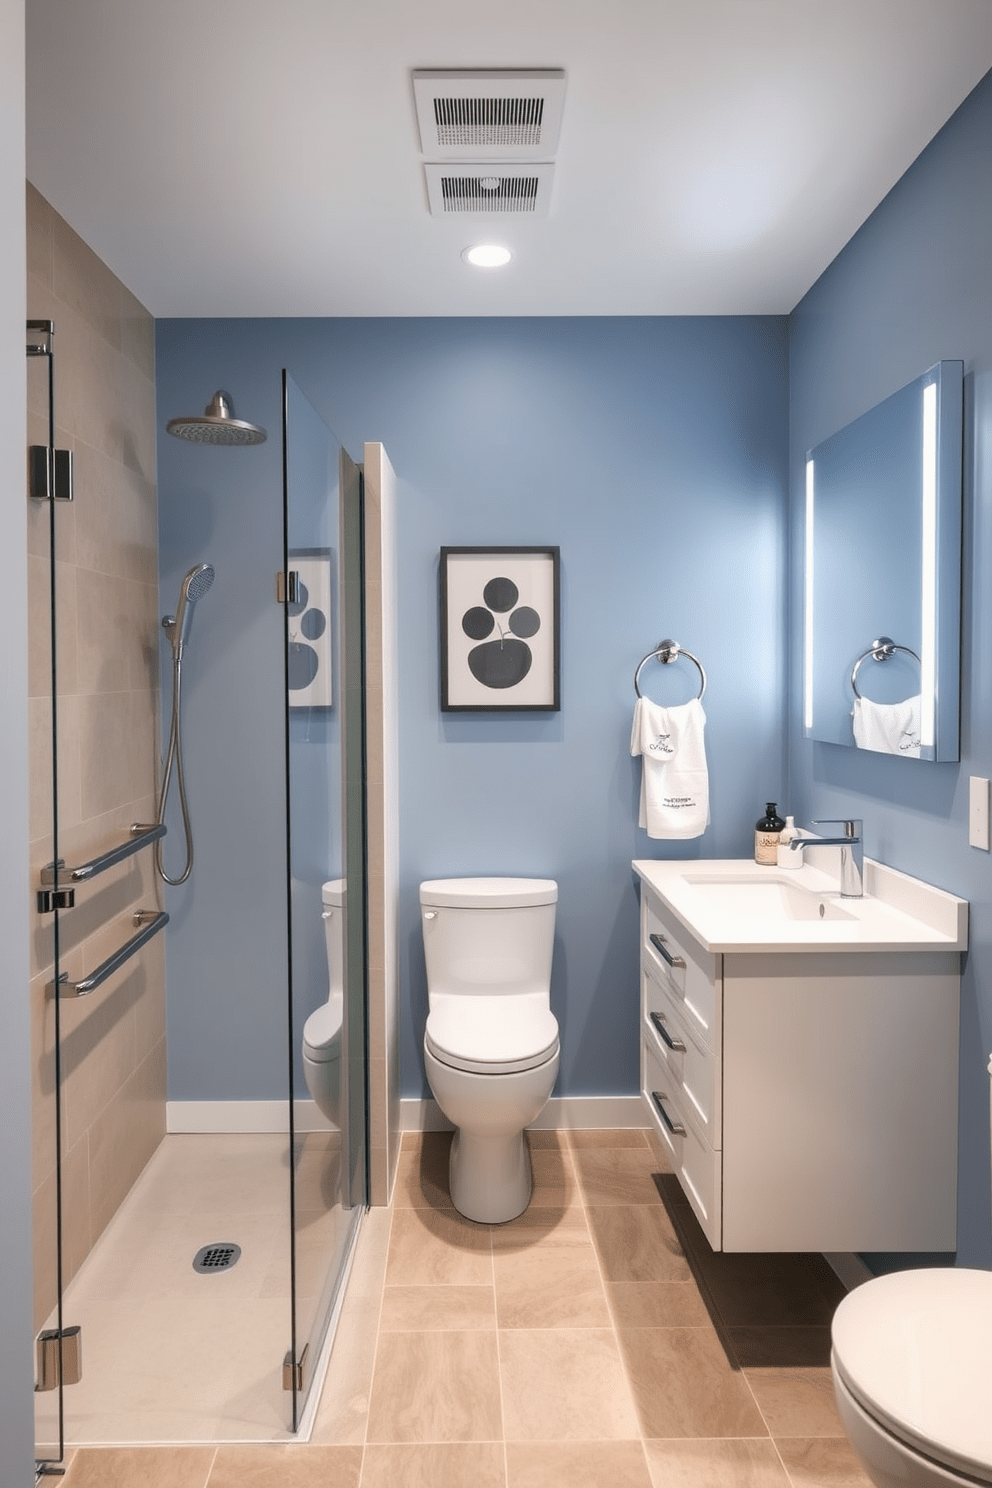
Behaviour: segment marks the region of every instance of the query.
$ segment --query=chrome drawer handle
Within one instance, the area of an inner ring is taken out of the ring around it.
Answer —
[[[677,1052],[686,1052],[686,1045],[681,1039],[673,1039],[666,1028],[663,1016],[651,1010],[649,1017],[662,1040],[670,1050]]]
[[[665,937],[659,934],[652,933],[649,937],[651,943],[671,968],[684,970],[687,966],[684,958],[672,955],[665,943]]]
[[[651,1091],[652,1099],[662,1119],[669,1131],[672,1135],[686,1136],[686,1128],[682,1123],[673,1121],[665,1109],[663,1103],[665,1098],[660,1092]]]

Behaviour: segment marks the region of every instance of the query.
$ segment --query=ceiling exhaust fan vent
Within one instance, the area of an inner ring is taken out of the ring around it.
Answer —
[[[550,159],[557,147],[564,96],[565,76],[562,70],[478,71],[440,71],[415,71],[414,88],[423,155],[433,159],[514,158]]]
[[[458,166],[425,165],[431,214],[440,218],[454,215],[499,216],[511,215],[546,216],[554,168],[550,165],[517,166],[499,162],[488,168],[474,171],[462,164]]]

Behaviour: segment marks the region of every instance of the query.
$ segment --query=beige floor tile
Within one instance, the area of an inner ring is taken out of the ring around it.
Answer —
[[[533,1209],[567,1209],[581,1204],[572,1157],[567,1151],[553,1148],[536,1148],[530,1152],[533,1186],[529,1207]]]
[[[845,1437],[837,1439],[819,1438],[778,1439],[775,1444],[781,1456],[794,1488],[871,1488],[871,1482],[852,1446]]]
[[[490,1285],[492,1281],[491,1243],[488,1228],[473,1224],[453,1210],[411,1209],[394,1210],[386,1272],[386,1285]]]
[[[664,1207],[643,1206],[593,1207],[588,1210],[588,1217],[605,1278],[613,1282],[644,1281],[691,1281],[692,1275],[682,1244]]]
[[[491,1234],[493,1254],[531,1249],[536,1247],[549,1248],[578,1245],[586,1248],[590,1242],[590,1232],[584,1208],[579,1201],[567,1206],[544,1205],[529,1208],[509,1223],[491,1226]]]
[[[408,1207],[452,1208],[448,1179],[451,1133],[425,1133],[418,1150],[402,1147],[399,1157],[393,1199],[394,1208]]]
[[[534,1249],[522,1252],[501,1252],[494,1255],[496,1307],[500,1328],[607,1328],[612,1325],[593,1245],[586,1246]]]
[[[219,1446],[208,1481],[208,1488],[358,1488],[363,1452],[358,1446],[316,1446],[307,1444],[252,1446]]]
[[[568,1142],[573,1149],[619,1148],[638,1149],[646,1148],[648,1144],[646,1131],[637,1129],[590,1129],[568,1131]]]
[[[743,1374],[732,1366],[713,1329],[620,1329],[620,1343],[645,1438],[763,1436],[769,1434]]]
[[[374,1208],[366,1212],[364,1216],[311,1434],[311,1441],[326,1444],[362,1444],[365,1437],[391,1216],[388,1209]]]
[[[654,1488],[788,1488],[789,1481],[773,1442],[766,1439],[723,1439],[675,1440],[646,1440],[644,1445]]]
[[[366,1448],[360,1488],[467,1488],[505,1488],[504,1450],[501,1442],[437,1444],[371,1445]]]
[[[580,1443],[508,1443],[507,1448],[507,1488],[601,1488],[608,1484],[612,1488],[652,1488],[642,1444],[638,1441],[585,1441]]]
[[[391,1286],[384,1288],[380,1332],[469,1330],[479,1328],[493,1329],[497,1326],[493,1286]]]
[[[844,1431],[835,1401],[830,1366],[830,1328],[728,1329],[728,1339],[773,1437],[843,1437]]]
[[[109,1447],[105,1448],[80,1448],[73,1453],[69,1469],[64,1480],[67,1488],[205,1488],[216,1450],[212,1447]]]
[[[711,1320],[704,1301],[697,1286],[691,1281],[681,1282],[619,1282],[608,1284],[607,1293],[617,1327],[636,1328],[682,1327],[711,1326]]]
[[[635,1439],[638,1435],[637,1421],[613,1330],[506,1330],[499,1333],[500,1366],[507,1441],[563,1441],[589,1439]]]
[[[574,1155],[580,1184],[585,1202],[589,1206],[612,1205],[661,1205],[661,1199],[654,1177],[657,1167],[652,1153],[645,1147],[626,1149],[602,1148],[580,1149]]]
[[[495,1332],[479,1331],[389,1333],[381,1335],[378,1345],[369,1416],[368,1441],[375,1443],[491,1441],[502,1439],[499,1375]]]
[[[559,1129],[527,1129],[525,1134],[528,1145],[531,1151],[542,1148],[547,1149],[568,1150],[568,1133]]]

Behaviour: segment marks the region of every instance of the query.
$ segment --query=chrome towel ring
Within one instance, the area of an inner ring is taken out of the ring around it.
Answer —
[[[858,690],[856,678],[861,667],[869,657],[877,662],[883,662],[889,660],[895,652],[901,652],[911,657],[920,665],[920,657],[909,648],[895,643],[888,637],[882,636],[874,639],[871,645],[857,660],[852,670],[850,681],[855,697],[861,699],[862,695]]]
[[[697,697],[701,700],[706,690],[707,681],[704,668],[697,657],[673,640],[666,639],[659,642],[657,646],[643,657],[634,673],[634,685],[635,693],[638,698],[642,696],[639,685],[639,679],[642,669],[649,660],[655,659],[664,664],[671,664],[681,655],[692,661],[698,670],[700,678],[700,688]]]

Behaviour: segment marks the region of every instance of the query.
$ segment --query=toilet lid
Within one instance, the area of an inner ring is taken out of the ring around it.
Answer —
[[[425,1046],[440,1061],[453,1067],[479,1073],[511,1073],[533,1068],[553,1057],[558,1048],[558,1026],[545,998],[540,995],[487,996],[487,995],[438,996],[432,999],[425,1032]]]
[[[336,994],[309,1015],[304,1025],[303,1035],[304,1049],[314,1062],[326,1062],[340,1057],[340,1038],[343,1020],[343,1000],[341,994]]]
[[[832,1322],[833,1360],[839,1377],[860,1405],[886,1429],[917,1451],[954,1470],[992,1484],[992,1272],[955,1268],[900,1272],[877,1278],[853,1291],[839,1305]]]

